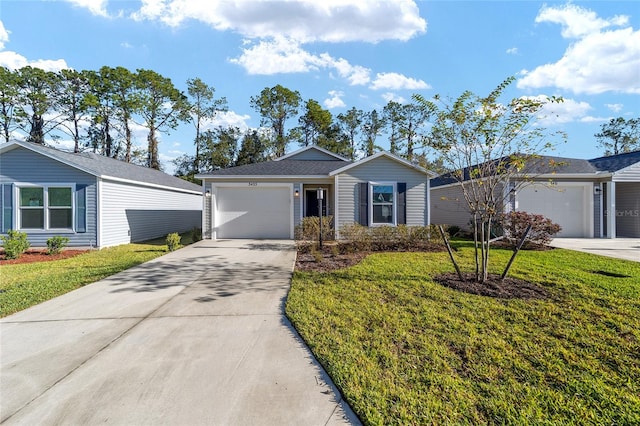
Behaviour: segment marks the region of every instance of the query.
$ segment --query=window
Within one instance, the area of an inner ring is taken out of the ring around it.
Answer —
[[[396,200],[396,187],[395,183],[370,183],[371,193],[370,214],[371,220],[371,224],[375,225],[377,224],[396,225]]]
[[[40,187],[27,186],[18,188],[19,194],[19,228],[28,230],[33,229],[73,229],[73,188],[70,186],[46,186]]]

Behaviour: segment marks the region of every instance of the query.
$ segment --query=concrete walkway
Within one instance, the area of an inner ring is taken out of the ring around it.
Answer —
[[[294,245],[288,241],[203,241],[3,319],[0,323],[0,420],[3,424],[48,425],[54,424],[177,425],[311,425],[358,424],[358,421],[283,314],[284,305],[295,256]]]
[[[618,238],[614,239],[600,238],[593,239],[583,238],[557,238],[552,240],[550,245],[554,247],[568,249],[596,254],[609,257],[640,262],[640,239],[636,238]]]

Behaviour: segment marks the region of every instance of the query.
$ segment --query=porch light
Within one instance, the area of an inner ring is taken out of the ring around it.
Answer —
[[[299,197],[300,194],[298,189],[295,189],[294,195],[295,197]]]
[[[205,197],[210,198],[211,196],[211,192],[208,188],[205,193]]]
[[[594,186],[594,195],[600,195],[602,191],[602,188],[599,186]]]

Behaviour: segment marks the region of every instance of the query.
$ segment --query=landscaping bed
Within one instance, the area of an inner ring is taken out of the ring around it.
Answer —
[[[16,259],[6,259],[4,252],[0,251],[0,265],[11,265],[39,262],[43,262],[66,259],[85,253],[90,250],[80,250],[68,249],[56,254],[48,254],[46,249],[31,249],[21,255]]]

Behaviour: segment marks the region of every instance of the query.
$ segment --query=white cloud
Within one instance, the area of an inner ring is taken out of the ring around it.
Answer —
[[[612,111],[618,113],[616,112],[620,112],[624,107],[624,105],[619,103],[615,103],[617,104],[605,104],[606,107]]]
[[[627,17],[616,17],[606,20],[599,18],[591,11],[572,5],[561,8],[543,8],[536,19],[539,22],[551,22],[563,24],[562,36],[568,38],[579,38],[567,48],[563,57],[556,62],[542,65],[529,72],[523,71],[516,87],[523,88],[555,87],[576,93],[597,94],[607,92],[640,93],[640,31],[629,27],[602,31],[607,27],[617,25],[625,25],[629,22]]]
[[[506,50],[506,53],[512,55],[517,55],[519,52],[517,47],[513,47]]]
[[[240,57],[234,59],[230,59],[230,62],[240,65],[250,74],[255,75],[269,75],[281,73],[294,73],[307,72],[311,70],[316,69],[324,64],[326,60],[318,56],[313,55],[301,48],[297,42],[282,38],[277,38],[269,41],[263,40],[256,44],[251,44],[247,47],[242,49],[243,53]]]
[[[331,109],[338,108],[342,108],[346,106],[346,105],[342,99],[344,93],[340,91],[329,91],[328,93],[330,97],[324,100],[323,103],[326,108]]]
[[[561,33],[564,38],[580,38],[587,35],[599,32],[604,29],[611,26],[620,26],[627,25],[629,21],[628,16],[618,16],[608,19],[603,19],[597,16],[596,12],[571,4],[558,7],[553,7],[543,6],[535,20],[536,23],[546,22],[559,24],[563,27]]]
[[[132,49],[133,47],[133,45],[128,42],[125,41],[120,44],[120,46],[126,49]]]
[[[106,17],[108,16],[107,9],[106,11],[107,0],[65,0],[68,2],[79,7],[82,7],[87,9],[94,15]]]
[[[6,30],[2,21],[0,19],[0,50],[5,48],[4,44],[5,45],[9,40],[9,34],[10,32]]]
[[[67,69],[69,68],[65,60],[61,59],[55,60],[29,60],[23,56],[15,52],[9,51],[0,51],[0,66],[4,66],[12,70],[20,69],[26,66],[30,66],[48,71],[52,71],[57,72],[63,69]]]
[[[418,80],[402,75],[402,74],[390,72],[391,73],[378,73],[372,83],[370,88],[374,90],[388,89],[395,90],[414,90],[429,89],[432,87],[422,80]]]
[[[385,93],[380,96],[387,102],[387,103],[391,101],[396,102],[401,104],[405,104],[407,100],[403,97],[391,92],[385,92]]]
[[[419,14],[419,10],[414,0],[377,1],[345,0],[309,0],[287,1],[254,0],[218,1],[214,2],[179,0],[143,0],[141,8],[130,16],[137,20],[158,20],[170,26],[175,27],[190,19],[201,21],[220,31],[233,31],[250,38],[265,38],[284,37],[303,42],[312,42],[316,41],[331,42],[362,41],[375,43],[384,40],[407,40],[426,32],[427,23]]]
[[[353,65],[343,58],[336,59],[327,53],[315,55],[303,49],[297,41],[280,37],[270,40],[263,40],[256,43],[250,42],[242,49],[242,53],[239,57],[228,60],[245,68],[248,74],[257,75],[270,75],[284,73],[302,73],[324,69],[335,70],[340,77],[347,79],[350,85],[364,85],[370,82],[370,69],[357,65]]]
[[[558,125],[572,122],[583,121],[588,119],[587,113],[593,109],[587,102],[570,99],[565,98],[563,102],[557,103],[548,103],[541,108],[537,117],[539,125],[548,126]],[[545,102],[547,99],[547,95],[537,95],[523,98]]]
[[[213,129],[219,127],[237,127],[242,131],[246,131],[249,127],[247,124],[251,117],[246,114],[239,114],[233,111],[226,111],[224,112],[220,112],[216,114],[215,118],[205,125],[205,129]]]

